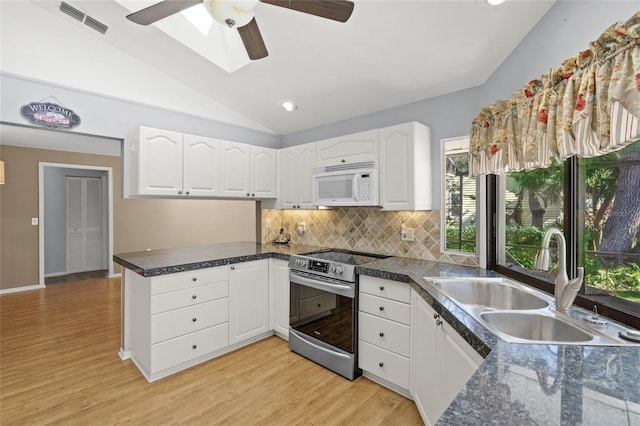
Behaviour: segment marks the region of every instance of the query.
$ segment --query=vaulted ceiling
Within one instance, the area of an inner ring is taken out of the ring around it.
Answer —
[[[236,71],[228,72],[195,51],[209,46],[195,40],[193,49],[154,26],[146,27],[127,21],[124,16],[155,1],[65,0],[72,6],[109,26],[103,41],[133,56],[201,94],[227,106],[277,134],[285,135],[335,122],[482,85],[536,24],[555,2],[550,0],[509,0],[498,7],[490,7],[482,0],[415,1],[389,0],[355,0],[355,10],[347,23],[340,23],[258,2],[255,15],[269,53],[267,58],[249,62],[236,32],[223,32],[224,41],[211,43],[211,49],[224,49],[223,61],[231,62]],[[58,11],[60,1],[33,1],[63,20],[72,20]],[[279,104],[284,100],[292,100],[299,107],[288,114]],[[177,18],[177,25],[184,25],[184,18]]]

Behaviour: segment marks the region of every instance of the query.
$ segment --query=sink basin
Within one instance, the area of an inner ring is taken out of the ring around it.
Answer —
[[[525,290],[512,286],[505,280],[486,280],[481,279],[465,280],[457,280],[439,280],[433,283],[438,288],[450,298],[459,304],[476,306],[496,310],[528,310],[545,308],[549,306],[548,301]]]
[[[570,342],[574,343],[591,341],[593,336],[577,327],[557,317],[535,313],[511,312],[494,312],[488,311],[480,313],[480,318],[485,322],[493,329],[505,335],[519,339],[530,341],[537,341]]]

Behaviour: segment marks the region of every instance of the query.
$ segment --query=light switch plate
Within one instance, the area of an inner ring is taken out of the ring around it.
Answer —
[[[31,224],[37,226],[39,222],[39,219],[36,217],[31,219]]]
[[[403,232],[401,232],[401,240],[404,241],[414,241],[415,237],[414,236],[415,228],[411,228],[405,227],[407,228],[403,228]]]

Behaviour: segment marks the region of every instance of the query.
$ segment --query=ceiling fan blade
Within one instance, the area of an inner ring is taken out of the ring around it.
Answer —
[[[341,22],[346,22],[350,17],[354,8],[354,3],[346,0],[259,0],[265,3],[270,4],[305,13]]]
[[[165,0],[150,6],[134,13],[127,15],[126,18],[135,23],[142,25],[148,25],[155,22],[198,4],[202,3],[202,0]]]
[[[246,50],[251,60],[256,60],[268,56],[268,52],[266,46],[262,37],[256,20],[253,18],[247,25],[237,28]]]

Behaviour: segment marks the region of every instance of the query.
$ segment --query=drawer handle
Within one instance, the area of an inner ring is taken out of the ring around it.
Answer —
[[[380,306],[379,309],[380,311],[384,311],[384,306]]]
[[[197,349],[197,345],[193,344],[195,345],[192,345],[192,349],[195,349],[193,350]]]
[[[194,316],[192,319],[192,322],[196,322],[197,320],[196,316],[195,318]]]
[[[193,277],[192,280],[193,281],[195,281],[193,282],[197,281],[197,277]]]
[[[380,291],[384,291],[385,287],[383,286],[381,286],[379,287]]]
[[[192,295],[192,299],[195,299],[193,300],[197,299],[197,295],[193,294],[195,295]]]
[[[385,365],[384,364],[383,362],[379,362],[378,366],[379,364],[379,368],[380,366],[381,368]]]
[[[380,337],[384,337],[385,333],[384,335],[384,332],[380,332],[379,335]]]

